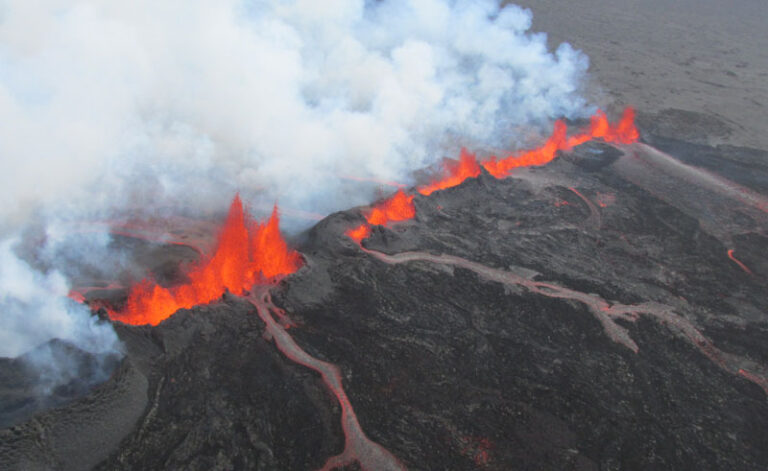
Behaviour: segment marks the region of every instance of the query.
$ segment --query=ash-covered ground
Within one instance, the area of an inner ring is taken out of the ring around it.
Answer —
[[[416,198],[416,219],[376,229],[359,247],[343,233],[362,219],[358,208],[331,215],[296,240],[306,265],[272,290],[273,301],[292,321],[287,331],[308,354],[339,366],[347,394],[366,436],[391,452],[408,469],[440,470],[581,469],[765,469],[768,465],[768,322],[768,238],[765,153],[733,146],[717,147],[645,133],[645,143],[618,148],[590,142],[544,167],[524,170],[502,181],[484,174],[457,187]],[[317,469],[345,447],[340,404],[316,372],[290,360],[277,348],[251,302],[227,293],[220,302],[181,311],[157,327],[116,326],[127,355],[107,381],[86,391],[75,390],[52,408],[28,417],[18,408],[3,411],[10,426],[0,431],[0,467],[7,469]],[[171,279],[176,273],[160,255],[151,259]],[[168,246],[170,260],[182,260],[178,246]],[[120,290],[100,294],[119,300]]]

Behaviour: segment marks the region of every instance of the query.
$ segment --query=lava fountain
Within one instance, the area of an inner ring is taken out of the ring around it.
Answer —
[[[156,325],[180,309],[211,302],[227,291],[237,294],[244,294],[255,284],[268,284],[294,272],[301,266],[301,258],[298,252],[289,248],[279,231],[279,218],[277,205],[266,222],[256,221],[246,213],[240,197],[236,195],[232,202],[224,225],[220,232],[212,256],[202,256],[200,261],[189,268],[186,274],[189,281],[184,284],[167,288],[160,285],[153,280],[146,278],[131,288],[124,309],[109,312],[111,319],[134,325],[152,324]]]
[[[539,147],[514,153],[502,158],[493,156],[481,162],[477,160],[476,156],[466,150],[462,150],[459,160],[445,159],[441,175],[428,184],[417,188],[418,193],[426,196],[436,191],[457,186],[467,179],[478,177],[483,169],[496,178],[506,178],[514,168],[546,165],[554,159],[559,151],[566,150],[595,139],[617,144],[630,144],[639,140],[639,133],[634,123],[635,113],[633,108],[627,106],[617,124],[611,124],[605,113],[599,110],[590,119],[590,126],[568,137],[567,124],[562,120],[556,121],[551,136]],[[366,221],[346,231],[346,235],[358,243],[370,235],[372,224],[385,226],[390,223],[415,218],[414,195],[408,195],[401,188],[392,196],[376,204],[364,214]]]
[[[346,232],[349,237],[358,242],[366,238],[370,235],[370,229],[371,225],[385,225],[391,222],[395,222],[415,218],[415,207],[413,203],[414,195],[407,195],[401,188],[395,194],[379,203],[365,213],[366,222]]]

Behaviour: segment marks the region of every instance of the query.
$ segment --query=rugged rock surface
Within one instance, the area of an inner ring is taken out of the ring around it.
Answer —
[[[340,367],[345,389],[367,436],[393,453],[408,469],[756,469],[768,467],[768,381],[768,354],[766,214],[760,210],[760,194],[739,200],[740,189],[713,187],[710,179],[686,169],[663,173],[671,164],[641,145],[619,149],[590,143],[542,168],[521,171],[503,181],[484,174],[455,188],[416,198],[417,218],[374,231],[362,248],[342,234],[362,217],[356,209],[330,215],[299,240],[306,266],[273,289],[273,300],[293,322],[289,332],[306,353]],[[181,312],[154,328],[118,326],[127,356],[112,378],[86,396],[0,432],[0,462],[9,468],[42,469],[317,469],[345,446],[338,402],[315,372],[290,361],[274,346],[251,302],[226,294],[220,302]],[[752,166],[748,176],[734,164],[725,175],[759,191],[751,182],[766,178],[763,168]],[[679,141],[667,151],[699,156],[696,146]],[[740,148],[716,148],[734,162],[743,162]]]
[[[570,162],[596,161],[595,147],[586,147],[553,165],[502,181],[485,175],[427,198],[417,198],[417,219],[375,232],[365,247],[392,254],[409,251],[453,255],[539,281],[544,281],[617,304],[659,303],[669,306],[673,315],[665,319],[641,314],[636,322],[617,320],[638,346],[638,353],[611,339],[585,303],[572,299],[553,299],[522,287],[490,281],[465,268],[421,261],[388,265],[364,253],[339,234],[350,225],[349,214],[336,214],[313,229],[306,250],[310,265],[286,284],[278,300],[303,325],[292,333],[303,346],[342,367],[348,376],[348,391],[368,432],[415,469],[762,469],[768,461],[767,442],[760,430],[768,424],[768,405],[763,389],[739,375],[739,365],[764,371],[766,347],[764,308],[768,303],[764,287],[766,272],[747,274],[727,257],[727,246],[700,228],[698,221],[606,168],[586,174]],[[684,334],[689,326],[700,326],[732,365],[720,366]],[[765,264],[765,251],[738,244],[737,251],[755,267]],[[751,347],[734,347],[741,332]]]

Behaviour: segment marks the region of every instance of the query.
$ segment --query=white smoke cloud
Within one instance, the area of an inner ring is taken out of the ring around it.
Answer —
[[[5,222],[22,219],[34,206],[59,215],[63,208],[97,210],[126,206],[224,206],[235,190],[302,210],[327,212],[367,201],[370,194],[344,194],[338,176],[347,175],[407,181],[411,172],[467,145],[478,148],[510,146],[517,125],[544,125],[554,117],[584,114],[585,104],[578,92],[588,59],[565,44],[548,53],[545,35],[529,33],[531,13],[511,4],[500,10],[495,1],[410,0],[374,2],[359,0],[309,1],[178,0],[115,2],[88,0],[7,0],[0,2],[0,196],[16,204],[0,207]]]
[[[55,336],[100,349],[114,344],[114,337],[83,310],[66,302],[66,282],[55,270],[45,275],[28,267],[11,252],[8,240],[33,219],[44,226],[59,220],[103,217],[113,211],[157,211],[175,208],[223,209],[236,190],[246,197],[299,210],[325,213],[369,201],[371,194],[350,190],[342,175],[408,182],[412,171],[457,153],[461,145],[474,149],[511,147],[516,141],[515,129],[547,127],[556,116],[577,117],[591,112],[579,93],[589,60],[566,44],[548,52],[545,35],[530,33],[530,11],[489,0],[325,0],[140,0],[128,1],[68,0],[0,0],[0,200],[0,237],[3,241],[0,292],[0,356],[15,356]],[[49,256],[45,264],[64,273],[63,259]],[[47,247],[48,254],[61,253],[56,247]]]
[[[10,239],[0,243],[0,357],[16,357],[25,354],[24,359],[40,373],[40,384],[47,390],[76,376],[78,365],[66,349],[56,349],[45,343],[55,338],[65,341],[83,351],[93,355],[99,361],[110,355],[120,355],[119,341],[110,324],[100,321],[89,313],[88,308],[67,298],[68,286],[64,277],[56,271],[43,273],[34,269],[17,257],[13,250],[14,240]]]

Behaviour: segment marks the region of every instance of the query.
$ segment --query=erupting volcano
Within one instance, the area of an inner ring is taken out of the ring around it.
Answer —
[[[301,265],[301,258],[298,252],[289,248],[279,232],[279,218],[277,205],[266,222],[258,222],[248,215],[239,196],[237,194],[231,204],[229,211],[212,255],[203,255],[202,259],[187,271],[188,283],[166,288],[149,279],[144,279],[131,289],[123,309],[110,312],[110,318],[132,325],[150,324],[155,325],[164,320],[180,309],[207,303],[220,297],[226,290],[238,295],[246,292],[255,284],[272,283],[281,277],[295,272]]]
[[[184,283],[163,285],[149,277],[128,289],[124,303],[91,297],[87,288],[70,294],[78,302],[117,306],[109,311],[136,367],[129,362],[110,384],[131,399],[149,377],[153,401],[124,413],[144,418],[139,426],[122,430],[131,437],[103,462],[104,470],[126,461],[150,469],[164,464],[167,447],[182,457],[170,459],[181,468],[203,445],[189,445],[189,436],[228,450],[232,467],[336,470],[356,463],[362,471],[401,470],[425,460],[429,469],[507,469],[517,461],[559,470],[569,466],[569,456],[517,447],[518,422],[526,423],[533,436],[565,436],[562,446],[589,450],[589,440],[614,440],[616,427],[637,427],[656,441],[673,440],[684,446],[717,447],[726,433],[742,432],[745,423],[768,423],[768,407],[741,402],[739,388],[758,386],[761,402],[768,393],[768,368],[759,361],[729,349],[730,332],[692,321],[701,304],[727,310],[721,300],[732,282],[716,275],[726,271],[755,296],[765,262],[747,239],[717,231],[738,226],[742,220],[698,226],[690,217],[721,217],[722,210],[704,211],[736,204],[755,221],[764,221],[764,198],[750,190],[679,163],[641,142],[630,107],[614,125],[598,110],[586,128],[569,135],[565,121],[556,121],[552,135],[538,148],[480,160],[465,148],[457,160],[445,159],[440,176],[410,192],[403,188],[368,208],[333,213],[303,235],[302,256],[281,238],[277,206],[267,220],[255,221],[235,195],[212,251],[180,269]],[[646,415],[672,417],[675,423],[695,421],[702,407],[713,408],[721,434],[678,438]],[[712,191],[702,200],[658,191],[657,167],[679,186]],[[658,289],[668,283],[658,266],[671,267],[699,299],[687,299]],[[649,401],[656,388],[694,398],[692,407],[669,408],[665,402]],[[730,463],[750,453],[751,463],[765,459],[760,437],[749,435],[739,453],[727,455]],[[116,236],[158,247],[166,242],[121,230]],[[730,245],[724,265],[723,248],[701,228],[709,228]],[[593,404],[611,404],[618,396],[624,405],[607,413]],[[564,375],[572,385],[587,377],[591,382],[574,390],[561,386]],[[534,409],[572,411],[556,419]],[[102,283],[102,292],[122,292],[119,283]],[[215,409],[212,428],[197,425]],[[268,448],[254,436],[277,436]],[[513,172],[529,166],[544,167],[536,172]],[[661,253],[640,257],[648,245]],[[417,449],[400,439],[405,436],[419,442]],[[393,232],[392,223],[410,221]],[[728,301],[750,306],[742,297]],[[346,236],[358,243],[351,251]],[[624,448],[635,445],[620,436]],[[521,357],[508,362],[508,351]],[[633,379],[657,375],[664,379]]]
[[[493,156],[479,163],[474,154],[462,149],[459,160],[444,159],[442,172],[440,176],[428,184],[417,188],[418,193],[427,196],[436,191],[451,188],[459,185],[469,178],[477,178],[481,173],[481,167],[496,178],[505,178],[516,168],[546,165],[554,159],[559,151],[565,151],[595,139],[614,144],[630,144],[639,140],[639,133],[635,125],[635,110],[627,106],[617,124],[612,125],[603,111],[599,110],[590,119],[590,124],[588,128],[568,137],[566,122],[557,119],[551,136],[538,148],[513,153],[506,157],[500,158]],[[346,231],[346,235],[358,243],[370,235],[372,225],[384,226],[390,223],[413,218],[415,214],[412,195],[406,195],[401,189],[392,196],[376,204],[365,213],[366,222]]]
[[[131,470],[404,471],[768,469],[768,148],[760,126],[766,94],[760,76],[764,56],[757,24],[729,25],[721,14],[713,24],[732,34],[748,29],[748,40],[732,45],[714,28],[690,29],[688,17],[717,3],[682,0],[641,27],[644,2],[540,1],[521,7],[494,0],[346,0],[332,3],[278,0],[202,2],[74,2],[7,0],[0,9],[0,105],[4,207],[0,207],[0,469]],[[553,49],[553,38],[576,36]],[[680,38],[678,50],[659,47]]]

